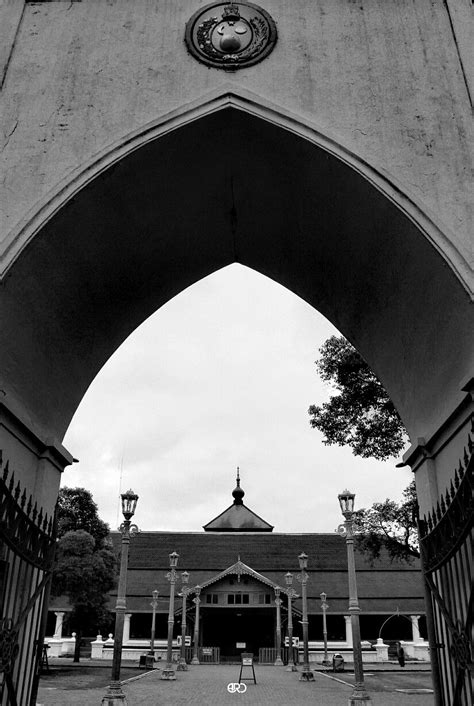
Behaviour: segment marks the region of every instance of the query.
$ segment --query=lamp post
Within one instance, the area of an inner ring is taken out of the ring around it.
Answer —
[[[277,585],[274,589],[275,594],[276,616],[276,658],[274,664],[276,666],[282,666],[283,664],[281,657],[281,608],[282,600],[280,597],[281,589]]]
[[[152,593],[152,599],[151,603],[152,611],[152,623],[151,630],[150,649],[149,654],[154,657],[154,650],[155,630],[156,610],[158,606],[158,600],[159,592],[155,589]]]
[[[177,667],[177,671],[187,671],[188,669],[186,662],[185,654],[186,626],[186,604],[187,596],[191,590],[187,585],[189,581],[189,573],[185,571],[181,573],[182,587],[181,593],[182,599],[182,611],[181,634],[180,658]]]
[[[195,618],[194,635],[193,639],[194,643],[193,648],[193,656],[191,664],[200,664],[199,657],[199,627],[200,603],[201,601],[200,596],[201,588],[198,584],[194,589],[195,595],[193,601],[195,605]]]
[[[298,595],[292,587],[293,581],[293,576],[290,571],[285,576],[285,580],[287,587],[286,592],[288,599],[288,633],[289,653],[289,657],[287,671],[297,671],[295,656],[295,652],[293,644],[293,630],[292,607],[292,600],[298,597]]]
[[[169,554],[170,566],[170,570],[167,574],[167,577],[170,583],[170,594],[169,603],[168,626],[167,653],[167,663],[161,674],[161,680],[175,680],[176,676],[173,668],[172,657],[173,628],[174,624],[174,596],[177,573],[176,569],[179,557],[179,553],[173,552]]]
[[[314,677],[313,673],[310,669],[309,662],[308,633],[307,593],[307,585],[308,575],[306,571],[308,560],[307,555],[303,552],[298,557],[300,568],[300,573],[297,578],[301,582],[302,588],[302,593],[303,615],[302,621],[303,631],[303,665],[299,681],[314,681]]]
[[[327,594],[322,591],[320,595],[321,601],[321,606],[323,613],[323,629],[324,651],[324,657],[322,663],[324,666],[328,666],[330,664],[328,659],[327,646],[327,629],[326,612],[328,608],[328,605],[326,601]]]
[[[130,489],[121,495],[122,511],[124,520],[119,529],[121,533],[121,555],[119,581],[117,593],[114,644],[111,681],[106,693],[102,700],[102,706],[126,705],[127,701],[121,687],[120,676],[124,622],[126,607],[126,590],[129,547],[131,535],[138,533],[138,527],[131,524],[131,519],[135,512],[138,496]]]
[[[353,641],[353,651],[355,682],[354,689],[349,701],[349,706],[358,706],[372,703],[370,697],[365,690],[362,657],[359,617],[360,608],[358,602],[355,565],[354,550],[354,533],[353,529],[354,519],[354,506],[355,494],[346,490],[338,495],[341,511],[345,519],[345,523],[338,528],[340,532],[346,539],[348,562],[349,600],[349,611],[351,618],[351,622]]]

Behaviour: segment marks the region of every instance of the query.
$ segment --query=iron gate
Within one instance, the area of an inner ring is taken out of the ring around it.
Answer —
[[[449,487],[428,517],[419,521],[420,545],[427,605],[427,623],[431,654],[436,701],[436,706],[472,706],[472,650],[471,639],[473,604],[472,569],[472,548],[474,509],[473,500],[473,480],[474,458],[473,452],[474,420],[473,416],[467,447]]]
[[[0,706],[27,706],[36,702],[40,660],[42,653],[50,583],[55,544],[55,524],[52,517],[48,518],[37,506],[15,480],[6,462],[2,473],[3,462],[0,450],[0,674]]]

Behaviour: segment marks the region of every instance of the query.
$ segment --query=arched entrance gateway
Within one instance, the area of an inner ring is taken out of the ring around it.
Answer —
[[[392,2],[348,4],[325,1],[323,14],[310,2],[304,3],[305,24],[297,21],[287,3],[272,0],[265,7],[278,22],[279,44],[267,59],[235,74],[198,64],[183,46],[181,28],[196,8],[189,1],[171,9],[144,2],[113,4],[90,0],[63,12],[65,3],[15,3],[3,9],[7,38],[4,68],[7,133],[4,203],[7,225],[1,235],[0,447],[3,453],[4,543],[0,585],[3,592],[2,639],[22,645],[18,656],[13,648],[5,661],[4,704],[15,689],[19,703],[27,703],[32,674],[30,654],[40,622],[41,593],[48,566],[48,525],[63,468],[74,460],[60,443],[83,394],[108,358],[139,324],[173,296],[206,275],[235,261],[249,266],[289,288],[325,315],[359,350],[386,386],[406,425],[413,445],[404,459],[415,470],[422,522],[425,575],[432,620],[429,626],[439,703],[468,703],[471,658],[467,627],[471,594],[469,533],[472,522],[472,389],[473,338],[471,234],[467,223],[469,86],[463,76],[461,18],[455,12],[448,22],[447,3],[421,2],[401,16]],[[20,581],[31,587],[32,600],[21,605],[16,598]],[[368,41],[363,10],[366,4],[378,42]],[[393,42],[395,22],[407,33],[404,45]],[[420,63],[416,73],[403,46],[409,44]],[[17,533],[22,533],[21,557],[14,559]],[[41,522],[28,500],[42,509]],[[405,80],[408,93],[394,95]],[[395,82],[389,71],[395,64],[398,71]],[[92,48],[98,69],[90,67]]]

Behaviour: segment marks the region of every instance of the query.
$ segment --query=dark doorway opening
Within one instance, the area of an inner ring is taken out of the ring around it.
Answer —
[[[202,645],[220,647],[221,662],[240,662],[240,656],[242,652],[253,652],[255,660],[258,660],[259,649],[263,647],[274,647],[275,615],[271,608],[265,609],[247,608],[243,606],[238,608],[208,609],[202,609]]]

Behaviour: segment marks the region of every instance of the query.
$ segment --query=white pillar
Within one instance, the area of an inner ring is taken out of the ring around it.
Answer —
[[[414,644],[419,643],[420,641],[419,623],[418,623],[420,615],[410,615],[410,619],[412,624],[412,640]]]
[[[353,640],[352,631],[351,616],[346,615],[344,616],[345,622],[346,643],[349,647],[353,647]]]
[[[58,639],[62,638],[63,622],[65,612],[55,612],[56,620],[54,632],[54,638]]]
[[[95,641],[91,642],[91,659],[103,659],[103,650],[104,642],[101,634],[98,634]]]
[[[130,622],[132,614],[130,613],[125,613],[124,618],[123,638],[122,642],[125,643],[129,641],[130,637]]]
[[[388,645],[384,644],[383,638],[378,638],[375,647],[377,655],[377,662],[384,662],[388,661]]]

